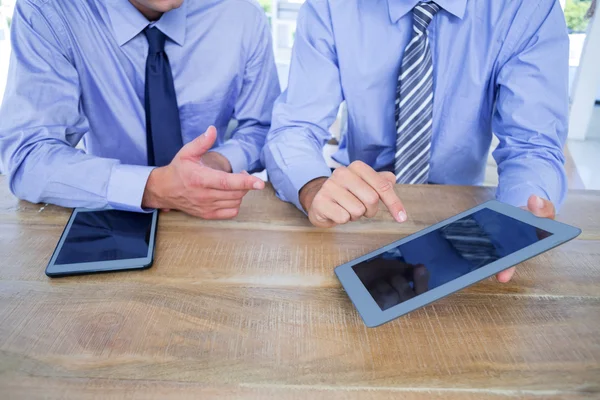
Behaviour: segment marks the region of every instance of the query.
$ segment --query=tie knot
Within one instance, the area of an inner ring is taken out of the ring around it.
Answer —
[[[154,27],[147,27],[144,31],[148,41],[149,47],[149,54],[157,54],[165,51],[166,35],[158,29]]]
[[[441,9],[435,2],[421,2],[413,9],[414,29],[417,34],[424,34],[436,13]]]

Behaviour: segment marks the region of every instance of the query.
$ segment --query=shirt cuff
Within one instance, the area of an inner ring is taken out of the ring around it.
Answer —
[[[552,200],[546,191],[537,185],[527,184],[520,184],[511,187],[507,190],[498,189],[496,196],[498,201],[517,207],[527,207],[529,197],[534,195],[550,201]]]
[[[110,207],[117,210],[137,212],[147,212],[148,210],[142,208],[142,202],[143,196],[149,175],[155,167],[115,164],[112,169],[107,192],[107,200]]]
[[[232,168],[232,173],[239,173],[243,171],[248,171],[249,166],[247,161],[246,154],[239,143],[232,139],[230,139],[221,146],[218,147],[211,150],[211,152],[215,152],[220,154],[226,158],[229,162]]]

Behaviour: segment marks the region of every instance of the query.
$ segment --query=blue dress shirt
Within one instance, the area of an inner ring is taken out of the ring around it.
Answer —
[[[500,179],[497,195],[499,200],[517,206],[526,205],[528,196],[535,194],[553,201],[558,206],[563,202],[567,188],[563,149],[567,134],[568,96],[568,38],[565,20],[558,0],[437,0],[442,8],[428,28],[434,65],[434,98],[432,151],[430,181],[439,184],[479,185],[483,182],[486,162],[493,131],[501,142],[493,154],[498,164]],[[308,0],[300,12],[288,88],[276,103],[271,128],[262,157],[279,197],[300,207],[297,193],[310,180],[332,174],[322,155],[322,147],[331,138],[328,130],[335,118],[340,102],[347,101],[349,129],[333,159],[345,165],[360,159],[380,171],[393,169],[396,138],[394,106],[398,77],[404,50],[412,34],[412,10],[418,0]]]
[[[146,183],[152,168],[147,166],[146,136],[144,102],[145,72],[148,44],[142,30],[150,23],[128,0],[93,0],[63,1],[21,0],[17,4],[12,25],[12,56],[7,89],[0,115],[0,171],[9,175],[10,189],[20,198],[34,202],[47,202],[69,207],[110,207],[139,212]],[[280,91],[272,50],[270,28],[263,10],[253,0],[186,0],[181,7],[165,14],[154,25],[167,36],[166,52],[170,60],[178,101],[184,143],[190,142],[214,124],[219,133],[216,151],[229,159],[234,172],[261,169],[260,155],[271,120],[272,106]],[[232,117],[240,124],[227,141],[225,135]],[[74,148],[83,139],[85,151]]]

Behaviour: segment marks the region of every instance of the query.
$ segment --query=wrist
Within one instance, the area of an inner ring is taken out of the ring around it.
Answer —
[[[304,186],[302,188],[299,193],[299,201],[304,210],[308,213],[314,199],[316,195],[320,190],[328,178],[326,177],[321,177],[313,180],[309,182]]]
[[[142,200],[142,208],[157,209],[168,208],[163,202],[164,194],[163,183],[168,181],[164,179],[165,167],[154,169],[150,174],[147,181]]]

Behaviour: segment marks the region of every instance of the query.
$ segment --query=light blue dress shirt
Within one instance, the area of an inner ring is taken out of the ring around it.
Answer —
[[[563,202],[567,189],[563,150],[567,134],[568,96],[568,38],[564,16],[557,0],[437,0],[442,8],[428,28],[434,65],[434,98],[432,150],[430,182],[441,184],[480,185],[483,181],[493,131],[501,142],[493,154],[498,164],[500,179],[497,195],[499,200],[517,206],[526,205],[528,197],[533,194],[549,199],[558,206]],[[276,103],[272,125],[263,154],[263,160],[279,196],[299,207],[298,192],[310,180],[332,174],[322,155],[322,147],[331,138],[328,131],[343,100],[347,102],[349,129],[333,159],[345,165],[360,159],[378,170],[393,170],[396,136],[394,106],[398,77],[404,50],[413,32],[412,10],[418,0],[308,0],[300,12],[288,88]]]
[[[20,198],[34,202],[47,202],[69,207],[110,207],[139,212],[146,183],[152,168],[147,166],[146,134],[144,101],[145,73],[148,44],[143,31],[150,22],[127,0],[88,0],[66,1],[22,0],[17,3],[12,26],[12,56],[7,89],[0,114],[0,170],[9,175],[10,189]],[[235,172],[261,170],[260,155],[270,123],[273,103],[280,93],[267,18],[258,4],[251,0],[185,0],[182,7],[164,14],[154,25],[168,36],[166,52],[170,60],[179,105],[183,142],[190,142],[214,124],[220,133],[216,150],[229,160]],[[224,137],[232,117],[240,123],[229,140]],[[75,148],[82,138],[85,151]]]

